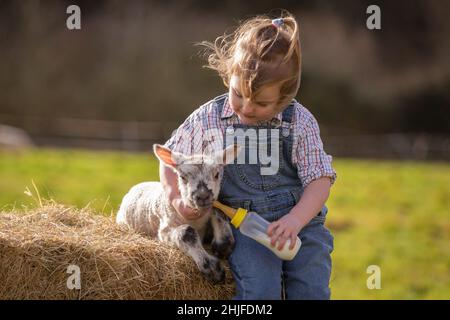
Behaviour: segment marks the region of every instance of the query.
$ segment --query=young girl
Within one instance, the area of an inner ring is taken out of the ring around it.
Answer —
[[[273,20],[263,15],[245,21],[232,34],[220,37],[213,43],[203,42],[208,51],[208,67],[217,71],[228,89],[228,93],[215,98],[195,110],[179,128],[165,145],[172,150],[186,154],[204,153],[206,147],[223,148],[227,136],[252,130],[253,134],[246,136],[259,138],[270,132],[265,141],[258,141],[256,145],[278,156],[276,172],[263,175],[260,170],[265,167],[259,156],[256,163],[232,164],[225,165],[219,201],[236,208],[241,207],[254,211],[272,223],[267,230],[273,244],[282,249],[290,238],[292,248],[298,235],[302,241],[301,249],[292,261],[283,261],[262,245],[233,228],[235,247],[229,259],[236,285],[236,299],[280,299],[283,293],[286,299],[330,299],[329,281],[331,270],[331,253],[333,249],[333,237],[324,225],[327,209],[325,205],[330,189],[336,178],[336,174],[331,164],[332,158],[324,152],[317,122],[311,113],[294,99],[299,88],[301,69],[301,54],[298,25],[294,17],[286,12],[283,17]],[[169,169],[160,165],[160,178],[171,201],[178,212],[187,219],[196,219],[206,213],[193,210],[181,201],[175,174]],[[245,154],[251,157],[252,147],[244,146]],[[285,290],[282,294],[282,280]]]

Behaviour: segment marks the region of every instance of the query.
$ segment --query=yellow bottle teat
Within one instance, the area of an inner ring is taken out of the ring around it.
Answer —
[[[240,225],[244,219],[247,213],[247,210],[242,208],[235,209],[230,207],[223,204],[218,201],[214,201],[213,204],[214,207],[219,209],[223,212],[231,219],[231,223],[238,229]]]

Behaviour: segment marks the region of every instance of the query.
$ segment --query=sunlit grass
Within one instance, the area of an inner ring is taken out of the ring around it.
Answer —
[[[327,223],[335,235],[335,251],[333,255],[334,266],[331,286],[334,299],[356,298],[383,299],[413,299],[450,298],[450,165],[443,163],[427,163],[349,160],[338,160],[335,164],[339,177],[333,189],[328,205],[330,209]],[[381,290],[369,290],[365,282],[369,276],[366,272],[368,265],[378,265],[381,269]]]
[[[123,196],[132,185],[147,180],[158,179],[158,164],[151,154],[133,154],[105,152],[41,150],[16,153],[0,153],[0,207],[6,206],[19,208],[23,205],[30,204],[34,201],[24,194],[25,187],[32,185],[32,180],[35,182],[42,196],[63,203],[83,207],[88,205],[97,211],[109,214],[116,211]]]

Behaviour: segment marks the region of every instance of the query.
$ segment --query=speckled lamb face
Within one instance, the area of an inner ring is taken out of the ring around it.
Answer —
[[[212,206],[213,201],[217,199],[219,193],[220,185],[223,173],[223,165],[214,164],[213,158],[203,157],[202,162],[193,162],[196,164],[190,164],[189,157],[179,164],[176,169],[179,177],[178,181],[180,192],[184,200],[188,200],[188,205],[194,208],[207,208]]]
[[[240,149],[236,146],[231,146],[224,150],[217,152],[212,155],[203,155],[185,156],[181,154],[173,152],[163,146],[155,145],[154,150],[159,159],[176,171],[178,175],[178,184],[180,192],[184,202],[188,204],[190,207],[199,209],[211,207],[213,202],[218,197],[220,189],[220,184],[223,174],[224,163],[230,159],[234,159],[238,154]]]

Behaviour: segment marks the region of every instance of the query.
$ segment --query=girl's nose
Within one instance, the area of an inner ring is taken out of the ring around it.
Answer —
[[[253,117],[254,115],[254,108],[252,104],[249,100],[244,100],[246,101],[243,101],[241,112],[244,116],[249,117]]]

